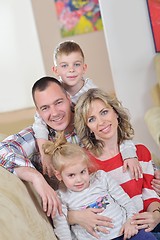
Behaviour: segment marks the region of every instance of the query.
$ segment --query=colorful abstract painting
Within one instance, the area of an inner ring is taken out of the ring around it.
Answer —
[[[156,52],[160,52],[160,0],[147,0],[148,9],[150,18],[151,25],[152,29],[153,37],[154,41],[155,49]]]
[[[102,30],[103,28],[102,22],[98,0],[88,0],[90,1],[84,0],[55,0],[56,9],[59,22],[60,26],[61,36],[64,37],[87,33]]]

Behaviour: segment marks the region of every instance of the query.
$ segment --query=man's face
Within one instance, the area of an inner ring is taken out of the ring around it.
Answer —
[[[46,89],[42,91],[36,90],[34,97],[35,99],[37,110],[42,119],[46,122],[45,123],[56,131],[67,130],[72,123],[73,119],[72,120],[71,103],[69,96],[66,96],[65,94],[60,87],[60,86],[55,83],[50,83],[50,84]]]

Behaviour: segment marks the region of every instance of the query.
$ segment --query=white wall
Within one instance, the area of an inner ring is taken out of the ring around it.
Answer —
[[[0,0],[0,29],[1,33],[0,40],[0,84],[1,88],[0,99],[0,112],[2,112],[19,109],[27,107],[33,106],[31,94],[31,88],[34,82],[45,73],[43,65],[42,58],[37,35],[32,11],[31,2],[27,0]]]
[[[100,4],[105,33],[106,43],[108,50],[114,85],[118,97],[129,110],[131,114],[133,126],[135,130],[135,141],[142,142],[153,152],[158,156],[159,150],[149,133],[144,121],[145,112],[153,105],[150,93],[151,88],[156,82],[153,62],[153,58],[155,55],[154,45],[150,25],[146,0],[120,0],[122,1],[114,0],[99,0]]]

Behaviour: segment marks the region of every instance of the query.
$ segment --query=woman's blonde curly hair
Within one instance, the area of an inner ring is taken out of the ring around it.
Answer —
[[[90,89],[79,98],[77,103],[75,107],[75,116],[74,121],[75,127],[77,134],[85,148],[97,156],[101,156],[103,149],[103,141],[99,140],[95,138],[94,134],[91,133],[89,127],[88,129],[87,123],[88,113],[92,102],[97,99],[103,101],[101,102],[105,103],[106,107],[112,107],[116,113],[118,117],[118,137],[117,141],[119,146],[124,140],[129,140],[133,138],[134,134],[134,130],[131,125],[128,110],[123,107],[121,103],[116,97],[117,96],[113,95],[107,93],[102,90],[97,88],[92,88],[94,89]]]

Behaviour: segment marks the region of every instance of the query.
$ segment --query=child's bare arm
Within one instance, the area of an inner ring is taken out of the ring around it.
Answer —
[[[42,145],[48,140],[48,136],[49,132],[48,131],[47,126],[43,120],[39,115],[37,112],[34,117],[35,121],[33,125],[33,129],[35,134],[36,142],[37,140],[37,145],[38,145],[41,157],[43,172],[43,174],[47,174],[49,177],[53,176],[54,172],[54,169],[51,163],[51,157],[49,155],[45,154],[42,148]]]
[[[47,174],[50,178],[51,177],[54,175],[54,168],[52,163],[52,159],[50,155],[44,153],[42,146],[46,143],[46,140],[42,139],[37,139],[37,142],[39,149],[41,157],[43,172],[43,174]]]

